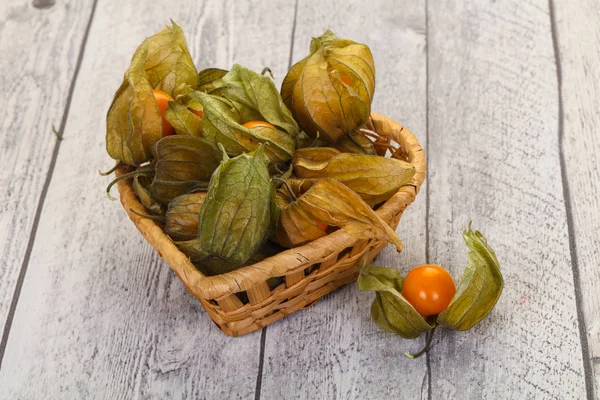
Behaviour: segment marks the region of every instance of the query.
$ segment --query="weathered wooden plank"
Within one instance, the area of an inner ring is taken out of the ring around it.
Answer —
[[[430,352],[433,398],[584,398],[586,392],[562,183],[558,139],[558,93],[548,5],[542,2],[514,1],[493,2],[483,1],[465,3],[446,0],[429,4],[429,127],[430,247],[431,261],[445,265],[457,279],[464,269],[465,247],[460,235],[470,220],[485,234],[501,260],[506,286],[496,308],[487,319],[468,332],[440,331]]]
[[[109,180],[98,176],[97,170],[112,165],[104,149],[105,113],[134,49],[143,38],[162,28],[172,18],[183,26],[199,67],[215,66],[228,68],[234,60],[256,69],[268,64],[277,76],[282,77],[286,69],[294,9],[285,2],[248,4],[214,1],[200,3],[193,1],[153,2],[112,0],[98,3],[53,179],[47,196],[29,266],[0,374],[0,398],[241,398],[254,397],[259,359],[260,332],[233,339],[221,333],[170,270],[143,240],[118,204],[107,201],[102,191]],[[265,28],[265,15],[277,15],[278,23]]]
[[[52,126],[59,128],[67,100],[67,96],[77,62],[80,46],[90,14],[92,1],[66,1],[48,8],[36,9],[29,0],[15,0],[0,3],[0,95],[0,161],[3,167],[0,173],[0,283],[0,336],[3,331],[19,275],[27,249],[30,234],[56,142],[56,138],[52,132]]]
[[[368,398],[379,399],[414,398],[422,394],[426,397],[428,384],[425,359],[409,360],[404,355],[405,350],[417,350],[423,343],[419,341],[407,341],[379,330],[371,321],[370,310],[373,294],[359,292],[354,284],[327,296],[308,310],[298,312],[267,328],[261,399],[297,398],[308,399],[337,399]],[[414,132],[424,147],[426,136],[425,107],[426,103],[425,48],[425,1],[400,2],[374,1],[367,5],[358,1],[341,1],[325,2],[300,0],[295,31],[293,59],[295,63],[307,54],[311,36],[318,36],[329,28],[340,36],[368,44],[374,55],[377,72],[377,85],[373,109],[389,116],[402,123]],[[407,270],[413,265],[425,263],[425,190],[423,190],[416,203],[410,206],[400,222],[399,232],[405,244],[405,251],[399,256],[392,247],[387,247],[375,263]]]
[[[554,0],[554,17],[557,43],[561,66],[560,75],[562,79],[563,131],[562,143],[566,168],[566,176],[570,197],[572,224],[572,231],[578,264],[581,306],[583,310],[591,371],[594,377],[596,398],[600,398],[600,267],[600,242],[599,238],[600,226],[600,140],[597,133],[600,128],[600,120],[598,99],[600,98],[600,50],[597,45],[600,35],[600,8],[597,2],[583,1],[575,3],[562,0]]]

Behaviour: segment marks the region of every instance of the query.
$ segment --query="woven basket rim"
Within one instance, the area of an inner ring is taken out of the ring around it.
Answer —
[[[272,277],[284,276],[294,270],[320,262],[328,256],[353,246],[362,240],[352,237],[341,229],[301,246],[283,251],[259,262],[221,275],[204,276],[177,247],[170,238],[153,220],[142,216],[146,211],[135,195],[130,179],[118,182],[121,203],[129,217],[149,243],[155,248],[161,258],[167,262],[176,273],[190,292],[197,297],[209,300],[218,300],[234,293],[245,291]],[[416,138],[410,131],[398,123],[383,115],[372,112],[368,125],[380,135],[389,136],[399,144],[406,153],[408,162],[415,166],[416,173],[411,181],[399,188],[398,192],[375,211],[383,220],[389,223],[393,217],[406,208],[414,199],[426,175],[426,162],[424,152]],[[117,170],[117,176],[123,175],[127,167]]]

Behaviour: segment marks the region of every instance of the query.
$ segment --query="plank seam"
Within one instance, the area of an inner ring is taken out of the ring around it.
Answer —
[[[59,134],[53,150],[49,167],[44,183],[34,218],[29,239],[21,268],[18,277],[8,313],[6,322],[0,342],[0,370],[6,349],[9,335],[12,325],[21,291],[27,270],[36,236],[42,211],[53,174],[54,169],[56,164],[59,150],[69,112],[76,83],[81,66],[93,18],[96,10],[97,0],[94,0],[89,18],[80,47],[79,53],[68,93],[65,107],[58,132]]]
[[[558,135],[559,155],[561,171],[561,176],[568,232],[572,272],[574,281],[574,289],[577,308],[577,315],[582,354],[582,359],[584,370],[584,376],[588,400],[593,400],[594,396],[593,377],[587,335],[587,329],[582,304],[581,280],[580,273],[576,242],[576,237],[574,228],[570,189],[566,168],[566,161],[564,153],[564,114],[562,90],[562,68],[558,38],[555,9],[553,0],[549,0],[549,13],[551,25],[551,31],[557,78],[558,94]]]
[[[430,165],[429,140],[429,90],[430,92],[429,81],[430,76],[429,73],[429,25],[428,0],[425,0],[425,53],[426,57],[425,61],[426,88],[425,98],[426,104],[425,128],[426,134],[426,142],[425,147],[426,159],[428,170]],[[430,264],[430,232],[429,228],[430,222],[430,180],[428,176],[425,181],[426,209],[426,222],[425,251],[426,263]],[[426,369],[428,386],[427,391],[427,396],[428,400],[432,400],[431,358],[429,352],[426,352]]]
[[[261,338],[259,358],[259,365],[257,375],[255,394],[255,400],[260,400],[261,394],[265,352],[266,344],[267,327],[264,327],[261,333]],[[292,28],[291,33],[291,40],[289,56],[288,61],[288,71],[292,67],[294,44],[295,35],[299,3],[299,0],[295,0],[294,11],[294,15]]]
[[[262,380],[264,365],[264,359],[266,339],[267,327],[262,328],[261,336],[258,371],[257,377],[255,393],[255,400],[259,400],[261,396]]]

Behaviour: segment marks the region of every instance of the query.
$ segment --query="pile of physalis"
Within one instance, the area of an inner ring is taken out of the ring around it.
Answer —
[[[279,92],[270,78],[237,64],[228,71],[214,68],[196,71],[181,28],[174,23],[140,44],[107,113],[106,149],[119,166],[126,165],[136,168],[114,180],[131,179],[136,195],[147,210],[147,216],[157,221],[178,247],[202,273],[209,275],[221,274],[261,260],[285,249],[302,245],[341,228],[358,238],[377,238],[393,243],[400,249],[401,243],[395,232],[373,211],[413,178],[415,167],[402,160],[382,156],[390,146],[384,139],[372,140],[373,132],[362,129],[368,119],[375,87],[375,70],[372,55],[368,46],[336,37],[330,30],[312,41],[309,55],[290,69]]]
[[[373,211],[411,180],[415,172],[414,166],[402,160],[384,155],[398,150],[388,139],[364,128],[370,115],[375,86],[375,68],[371,51],[366,45],[339,38],[329,31],[311,41],[309,55],[294,65],[286,75],[280,92],[269,77],[235,63],[229,71],[210,67],[198,72],[189,53],[182,29],[175,23],[147,39],[137,48],[107,114],[106,146],[109,155],[118,162],[116,167],[130,166],[130,172],[123,174],[110,184],[107,191],[119,180],[131,178],[134,191],[147,212],[144,216],[156,220],[181,251],[206,275],[222,274],[259,261],[285,249],[302,245],[341,228],[357,238],[378,239],[393,243],[400,251],[402,244],[395,232]],[[411,314],[419,325],[408,336],[430,329],[431,324]],[[363,270],[363,287],[380,290],[381,286],[365,285]],[[272,279],[268,284],[277,285],[279,281]],[[385,309],[383,305],[377,312],[382,315]]]

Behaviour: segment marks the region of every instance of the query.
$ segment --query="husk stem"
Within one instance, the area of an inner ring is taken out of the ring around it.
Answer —
[[[360,128],[362,129],[357,130],[364,135],[371,138],[376,139],[380,136],[375,132],[366,128]]]
[[[408,353],[410,352],[405,352],[405,356],[409,357],[407,358],[415,359],[421,356],[426,353],[429,349],[431,345],[434,334],[435,331],[437,326],[433,328],[428,332],[427,340],[424,348],[418,352],[414,354]]]
[[[204,185],[197,185],[189,189],[185,194],[192,194],[202,192],[206,192],[208,189],[208,184]]]
[[[136,175],[145,176],[150,176],[153,174],[152,173],[137,171],[134,171],[124,174],[110,182],[106,189],[106,194],[109,200],[113,201],[117,199],[115,198],[110,195],[110,191],[113,186],[117,183],[123,180],[129,179],[135,177]]]
[[[53,124],[52,129],[52,130],[55,135],[59,141],[62,141],[64,139],[63,134],[56,129]]]
[[[309,147],[318,147],[316,146],[319,141],[320,133],[321,132],[317,131],[315,137],[313,141]]]
[[[403,147],[398,146],[397,148],[394,148],[393,145],[390,149],[393,158],[397,158],[405,160],[406,158],[406,154],[402,148]],[[393,148],[393,152],[392,150]]]
[[[165,217],[152,215],[146,214],[141,213],[137,211],[132,208],[130,208],[130,211],[138,216],[150,219],[163,223],[163,224],[166,223],[166,219]]]
[[[394,156],[401,150],[401,146],[395,146],[388,143],[380,143],[382,142],[376,144],[379,146],[381,146],[385,147],[390,150],[390,151],[393,157]],[[366,128],[360,128],[359,132],[368,137],[377,140],[380,136],[380,135],[373,131]]]
[[[111,174],[117,170],[123,164],[121,161],[117,161],[114,167],[105,172],[103,172],[100,170],[99,169],[99,174],[102,176],[107,176]]]
[[[271,69],[268,67],[264,67],[262,71],[261,70],[261,75],[266,75],[268,73],[273,80],[274,80],[274,76]]]

